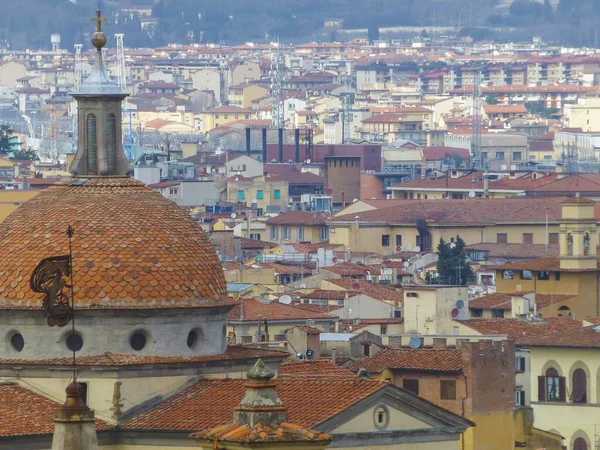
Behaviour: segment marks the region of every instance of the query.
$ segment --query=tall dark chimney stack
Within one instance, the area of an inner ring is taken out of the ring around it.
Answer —
[[[284,162],[283,159],[283,145],[284,129],[279,127],[278,132],[278,142],[279,152],[278,159],[280,163]]]
[[[296,163],[300,163],[300,129],[296,127],[295,132],[295,161]]]
[[[263,163],[267,163],[267,128],[263,128],[262,131],[262,157]]]

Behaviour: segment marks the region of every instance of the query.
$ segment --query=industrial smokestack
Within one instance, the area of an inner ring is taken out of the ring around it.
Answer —
[[[251,152],[251,129],[252,128],[248,127],[246,129],[246,150],[247,154],[250,154]]]
[[[263,128],[262,131],[262,157],[263,163],[267,163],[267,128]]]
[[[280,163],[284,162],[283,159],[283,143],[284,129],[279,127],[278,132],[278,142],[279,152],[278,159]]]
[[[300,163],[300,129],[296,127],[295,132],[295,161],[296,163]]]

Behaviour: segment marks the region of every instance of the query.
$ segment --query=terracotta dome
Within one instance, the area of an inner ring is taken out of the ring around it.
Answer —
[[[216,253],[203,231],[184,210],[140,182],[129,178],[87,178],[71,180],[43,191],[37,196],[15,210],[0,226],[0,309],[41,308],[43,295],[32,291],[29,285],[30,275],[41,258],[68,254],[67,226],[71,225],[75,233],[73,237],[73,264],[75,307],[80,308],[104,309],[127,308],[131,309],[215,306],[226,300],[226,286],[221,266]]]

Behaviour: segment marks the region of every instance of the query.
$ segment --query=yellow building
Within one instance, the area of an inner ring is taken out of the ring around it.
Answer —
[[[243,108],[236,106],[232,106],[224,105],[204,111],[201,115],[202,131],[206,132],[230,122],[237,120],[247,120],[253,118],[254,114],[254,110],[247,108]]]
[[[600,396],[600,335],[597,324],[557,333],[523,339],[522,344],[531,347],[531,370],[532,398],[536,426],[552,431],[563,436],[566,450],[591,450],[596,448],[599,442],[598,427],[598,400]]]
[[[466,169],[450,169],[446,171],[435,171],[425,178],[399,183],[389,187],[393,199],[465,199],[473,197],[480,198],[506,198],[521,195],[528,191],[557,179],[556,173],[528,172],[519,172],[515,171],[499,173],[489,173],[482,171],[473,172]]]
[[[288,183],[284,181],[274,181],[268,176],[261,176],[250,178],[238,176],[228,178],[223,200],[232,203],[240,203],[260,209],[264,212],[268,210],[275,211],[282,211],[286,209],[289,201]]]
[[[580,128],[585,132],[595,132],[600,131],[598,124],[600,124],[600,98],[596,97],[584,97],[583,103],[566,104],[564,108],[564,114],[569,128]]]
[[[253,101],[267,95],[269,91],[268,87],[249,83],[243,83],[241,84],[229,87],[229,103],[232,105],[243,108],[251,108]]]
[[[335,214],[331,222],[330,243],[350,250],[355,254],[368,254],[390,255],[403,251],[434,251],[441,237],[447,242],[459,235],[468,245],[478,243],[522,243],[541,244],[558,242],[559,222],[561,211],[560,198],[545,197],[538,198],[483,199],[463,200],[370,200],[359,201]]]
[[[281,243],[299,243],[303,242],[316,243],[327,243],[329,238],[329,222],[327,216],[318,212],[306,211],[290,211],[278,215],[266,221],[267,233],[267,238],[270,242]]]
[[[37,195],[41,191],[33,190],[0,190],[0,223],[21,204],[29,200]]]
[[[553,316],[573,314],[579,317],[600,316],[600,301],[598,293],[599,280],[598,259],[595,249],[598,245],[597,220],[595,216],[595,201],[576,197],[561,202],[562,216],[560,220],[559,237],[560,255],[556,257],[548,257],[512,263],[494,267],[496,271],[496,289],[498,293],[530,292],[543,295],[550,300],[545,304],[544,315]],[[534,310],[534,305],[530,305],[530,310]]]

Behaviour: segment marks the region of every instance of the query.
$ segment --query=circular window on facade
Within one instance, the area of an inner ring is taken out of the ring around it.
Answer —
[[[83,340],[81,336],[77,334],[73,333],[66,338],[66,345],[68,349],[74,352],[76,352],[80,351],[83,346]]]
[[[130,338],[130,345],[132,349],[136,351],[140,351],[146,346],[147,342],[147,338],[144,332],[140,331],[135,331]]]
[[[390,415],[389,408],[385,404],[380,404],[374,409],[373,416],[374,425],[378,430],[382,430],[386,429],[389,425],[390,419]]]
[[[198,341],[198,333],[195,331],[197,330],[191,330],[188,335],[187,340],[187,344],[188,348],[192,348],[195,347]]]
[[[24,340],[23,336],[19,333],[14,333],[10,338],[10,343],[12,348],[18,352],[22,351],[24,347]]]

